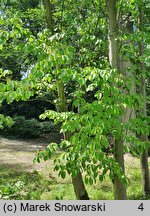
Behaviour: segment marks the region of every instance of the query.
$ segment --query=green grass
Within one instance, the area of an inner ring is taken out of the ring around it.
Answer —
[[[48,166],[42,170],[38,172],[36,170],[31,172],[24,171],[24,168],[22,164],[2,164],[0,167],[0,199],[19,199],[23,200],[27,199],[31,200],[35,199],[36,200],[52,200],[56,199],[59,200],[63,199],[64,200],[68,200],[75,199],[75,197],[72,184],[71,185],[71,180],[69,176],[64,180],[58,177],[57,173],[53,171],[53,166]],[[146,197],[142,196],[141,175],[139,160],[134,158],[132,162],[127,160],[126,163],[126,171],[130,182],[127,187],[128,199],[150,199],[150,197]],[[93,185],[86,185],[86,188],[89,194],[91,200],[113,200],[113,186],[107,175],[103,182],[98,182]],[[131,156],[129,160],[132,160]]]

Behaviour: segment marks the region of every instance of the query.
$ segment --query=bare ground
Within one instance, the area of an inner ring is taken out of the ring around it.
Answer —
[[[47,167],[52,165],[52,160],[45,162],[46,161],[39,163],[33,163],[33,160],[38,152],[40,150],[44,149],[50,142],[47,140],[43,139],[27,140],[28,141],[18,140],[8,139],[0,137],[0,165],[5,167],[6,169],[12,167],[12,169],[15,168],[24,171],[30,171],[30,172],[34,170],[41,171]]]
[[[12,167],[20,165],[24,171],[31,171],[35,170],[40,171],[47,167],[48,166],[52,166],[53,162],[54,161],[50,160],[46,162],[44,161],[40,163],[33,163],[33,160],[38,152],[40,150],[44,149],[52,140],[47,137],[47,139],[43,139],[27,140],[26,141],[22,140],[18,140],[8,139],[0,137],[0,164],[6,166],[12,166]],[[127,169],[130,169],[130,165],[132,167],[133,164],[139,168],[139,162],[137,158],[134,158],[127,154],[126,156],[125,154],[125,160],[128,165]]]
[[[41,175],[50,182],[49,186],[45,186],[48,188],[48,192],[42,192],[41,199],[56,199],[57,196],[62,196],[66,199],[75,199],[71,182],[71,178],[67,175],[67,179],[65,181],[58,176],[58,172],[54,172],[54,168],[53,159],[46,161],[42,161],[39,163],[33,163],[33,159],[34,159],[38,151],[44,149],[49,143],[59,139],[58,135],[51,137],[45,137],[41,139],[27,140],[18,140],[8,139],[0,137],[0,167],[3,174],[3,178],[7,181],[10,175],[13,180],[13,175],[15,180],[18,178],[19,179],[23,172],[33,180],[34,172],[32,171],[37,171]],[[134,185],[134,180],[136,183],[138,189],[139,187],[136,181],[137,177],[139,179],[140,171],[141,173],[140,166],[140,160],[136,158],[133,158],[131,155],[127,154],[125,156],[125,162],[127,177],[132,180],[133,188],[129,189],[130,193],[135,190]],[[94,189],[88,188],[89,193],[93,194],[93,189],[96,191],[95,187],[100,188],[100,192],[101,191],[105,192],[104,189],[109,187],[109,190],[112,190],[112,186],[110,182],[105,182],[92,188]],[[33,188],[38,187],[43,187],[41,186],[38,181],[36,186],[35,181],[33,187]],[[133,176],[133,172],[137,173]],[[99,188],[97,192],[99,195]],[[140,185],[141,179],[139,183]],[[138,190],[142,190],[141,188]],[[96,197],[97,200],[97,194]],[[103,193],[106,194],[108,193]],[[90,195],[93,196],[95,195]]]

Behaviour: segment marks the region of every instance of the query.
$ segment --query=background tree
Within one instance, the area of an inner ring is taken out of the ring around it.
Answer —
[[[140,110],[140,114],[142,118],[146,118],[147,114],[146,107],[146,85],[145,68],[146,70],[145,65],[142,59],[141,59],[144,54],[144,44],[143,39],[142,37],[140,42],[139,40],[139,63],[140,79],[141,83],[140,88],[140,94],[142,95],[144,102],[143,100],[143,105],[141,109]],[[148,164],[148,146],[145,146],[145,147],[142,153],[141,158],[142,179],[143,185],[143,191],[145,195],[149,195],[150,193],[150,180]],[[138,8],[139,10],[139,32],[142,33],[143,31],[143,5],[141,2]],[[141,133],[140,138],[141,142],[145,141],[146,142],[148,141],[148,137],[147,134],[145,134]]]

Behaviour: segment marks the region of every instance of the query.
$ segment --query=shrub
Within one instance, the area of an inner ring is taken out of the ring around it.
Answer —
[[[54,128],[54,123],[51,121],[43,121],[45,122],[40,122],[41,128],[41,133],[49,133],[53,131],[54,131],[55,127]]]
[[[40,122],[34,118],[28,119],[27,119],[23,116],[16,116],[12,118],[14,123],[12,126],[12,127],[5,126],[5,128],[1,129],[0,130],[0,135],[7,136],[5,137],[23,138],[27,139],[28,138],[38,138],[41,134],[45,134],[50,133],[56,131],[58,131],[59,127],[58,125],[53,125],[55,124],[51,121],[46,121]]]
[[[39,137],[39,136],[41,132],[41,127],[39,122],[35,119],[34,118],[26,120],[25,117],[21,116],[15,116],[13,119],[14,123],[12,127],[10,128],[7,127],[0,131],[1,134],[5,136],[11,136],[19,138],[26,138]]]

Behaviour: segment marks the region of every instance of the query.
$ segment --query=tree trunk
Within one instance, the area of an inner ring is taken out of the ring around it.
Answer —
[[[75,193],[77,199],[82,200],[89,200],[89,197],[86,190],[82,177],[81,173],[79,172],[76,177],[72,178],[72,181]],[[60,112],[67,112],[68,110],[65,96],[64,85],[61,81],[62,80],[57,79],[57,88],[59,103],[58,101],[57,111]],[[45,8],[46,18],[47,26],[51,31],[53,34],[54,30],[53,22],[52,9],[52,3],[51,5],[50,0],[43,0],[44,8]],[[70,134],[68,133],[69,134],[64,134],[64,139],[68,139],[70,138]]]
[[[118,28],[117,23],[117,19],[116,17],[117,13],[116,4],[116,0],[106,0],[108,15],[109,27],[108,31],[109,45],[109,60],[111,67],[117,69],[118,71],[118,55],[117,38]],[[125,168],[124,167],[124,150],[122,137],[118,137],[115,141],[115,151],[114,156],[116,160],[124,172]],[[125,186],[116,175],[114,178],[114,195],[116,200],[125,200],[126,198],[126,188]]]
[[[112,68],[118,69],[118,55],[117,38],[118,28],[117,23],[117,19],[116,17],[117,13],[116,4],[116,0],[106,0],[107,5],[108,17],[108,25],[109,23],[108,32],[109,48],[109,62]]]
[[[148,151],[145,150],[142,154],[141,157],[140,162],[141,160],[141,165],[142,177],[142,181],[143,191],[144,195],[150,195],[150,181],[149,172],[148,157]],[[145,137],[143,137],[144,139],[145,142]],[[142,140],[142,137],[141,138]]]
[[[124,163],[124,150],[123,141],[120,137],[120,139],[117,139],[115,142],[114,156],[116,160],[119,164],[123,171],[125,170]],[[125,200],[127,199],[126,192],[126,187],[120,180],[117,176],[115,176],[114,181],[114,196],[115,200]]]
[[[79,200],[89,200],[89,197],[85,188],[82,178],[80,171],[75,178],[72,178],[72,182],[74,187],[75,195],[76,193],[76,198]]]
[[[142,178],[142,182],[144,195],[150,195],[150,178],[149,174],[148,159],[148,150],[144,150],[144,151],[141,156],[141,164]],[[145,67],[144,63],[141,60],[139,63],[139,71],[142,73],[140,74],[141,80],[141,84],[140,93],[143,97],[144,99],[144,103],[143,107],[140,111],[140,113],[146,117],[147,116],[146,107],[146,90],[145,77],[143,73],[144,73]],[[143,29],[143,14],[142,9],[143,8],[139,7],[139,29],[142,33]],[[140,42],[139,43],[139,57],[143,56],[144,52],[144,45],[142,41]],[[142,142],[148,140],[148,137],[145,135],[143,135],[141,134],[140,138]]]
[[[136,92],[135,77],[133,71],[131,70],[133,66],[129,58],[128,59],[126,58],[119,52],[119,61],[118,65],[120,73],[123,75],[124,79],[126,82],[129,89],[128,90],[122,89],[123,94],[128,95],[134,95]],[[122,19],[123,15],[122,17],[121,11],[120,14],[118,16],[118,28],[122,35],[123,38],[124,34],[133,34],[133,23],[131,20],[130,14],[125,18],[127,19]],[[130,119],[134,119],[136,116],[135,108],[125,108],[124,111],[125,111],[123,116],[122,119],[123,124],[127,124]],[[123,41],[120,45],[121,46],[125,45],[130,47],[130,45],[132,45],[131,41],[128,39],[127,41]],[[133,133],[129,131],[125,131],[127,135],[131,135]]]
[[[50,0],[43,0],[43,2],[45,11],[47,26],[47,28],[50,29],[50,30],[53,34],[54,27],[53,29],[53,22],[52,9],[52,5]]]

